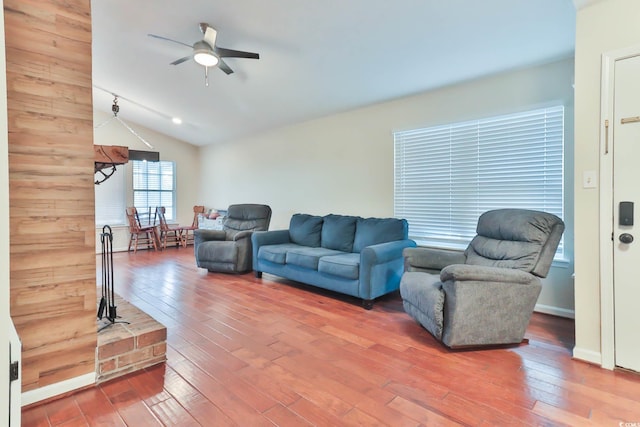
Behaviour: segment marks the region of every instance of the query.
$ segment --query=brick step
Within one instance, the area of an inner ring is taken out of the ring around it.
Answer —
[[[115,299],[117,316],[116,323],[111,324],[109,320],[105,318],[98,320],[98,343],[96,351],[96,384],[139,370],[164,362],[166,358],[166,340],[167,334],[166,327],[144,312],[117,295]]]

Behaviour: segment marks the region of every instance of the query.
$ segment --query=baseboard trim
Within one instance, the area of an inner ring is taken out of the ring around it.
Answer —
[[[578,347],[574,347],[573,352],[573,358],[581,360],[590,363],[600,366],[602,366],[602,356],[600,352],[584,349]]]
[[[542,313],[566,318],[575,319],[575,311],[567,309],[551,306],[540,304],[536,304],[534,310],[534,311]]]
[[[93,385],[95,382],[96,377],[95,372],[94,372],[49,385],[33,390],[28,391],[21,393],[21,406],[25,406],[67,393],[74,390]]]

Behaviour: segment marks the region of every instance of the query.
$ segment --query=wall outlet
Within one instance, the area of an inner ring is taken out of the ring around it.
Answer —
[[[583,174],[583,188],[597,188],[597,172],[592,170],[588,170],[590,171],[584,171]]]

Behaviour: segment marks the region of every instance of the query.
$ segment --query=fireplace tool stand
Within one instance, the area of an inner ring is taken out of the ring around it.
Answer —
[[[101,321],[104,316],[110,322],[99,328],[98,332],[116,323],[130,324],[126,321],[118,320],[117,312],[115,302],[115,297],[113,277],[113,251],[112,246],[113,238],[113,234],[109,225],[104,225],[101,236],[102,252],[102,293],[98,309],[97,316]]]

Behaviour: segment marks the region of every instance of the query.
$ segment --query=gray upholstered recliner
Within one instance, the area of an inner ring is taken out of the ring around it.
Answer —
[[[477,234],[464,253],[431,248],[408,248],[404,250],[405,270],[399,287],[405,311],[440,341],[450,348],[521,343],[542,286],[539,278],[546,277],[564,229],[564,222],[554,215],[542,212],[518,209],[501,209],[486,212],[478,219]]]
[[[197,267],[205,268],[212,272],[243,273],[252,270],[252,255],[251,236],[254,231],[264,231],[268,230],[272,212],[270,206],[255,204],[238,204],[229,206],[226,216],[223,221],[223,230],[216,230],[198,229],[194,231],[194,248]]]

